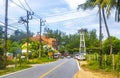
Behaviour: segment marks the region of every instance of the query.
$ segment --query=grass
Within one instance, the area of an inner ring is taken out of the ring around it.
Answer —
[[[22,70],[28,68],[32,67],[31,66],[23,65],[22,66],[14,67],[10,67],[0,70],[0,76],[6,74],[18,71],[18,70]]]
[[[88,64],[84,64],[80,66],[85,70],[88,70],[92,72],[96,72],[100,73],[104,75],[106,75],[106,74],[114,76],[116,78],[118,75],[118,78],[120,77],[120,72],[117,72],[110,69],[112,68],[108,67],[101,67],[100,69],[99,64],[97,61],[88,61],[87,60]]]
[[[32,67],[28,64],[40,64],[44,63],[51,62],[55,61],[55,59],[51,59],[47,57],[43,57],[39,58],[29,59],[29,62],[25,62],[27,61],[24,59],[21,60],[21,65],[19,61],[17,63],[17,67],[8,67],[4,69],[1,69],[0,71],[0,75],[2,75],[14,72],[28,68]],[[15,64],[14,60],[9,61],[7,63],[11,65],[14,65]]]
[[[50,62],[56,61],[57,60],[46,57],[42,57],[40,58],[30,59],[28,63],[29,64],[40,64]]]

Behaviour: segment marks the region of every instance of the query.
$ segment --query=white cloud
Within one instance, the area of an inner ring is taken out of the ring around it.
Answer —
[[[5,0],[0,0],[0,6],[6,5],[5,4]]]
[[[65,28],[70,29],[72,27],[73,27],[74,22],[68,21],[70,22],[65,22],[64,24]]]
[[[70,12],[68,11],[67,13],[63,13],[56,16],[51,16],[46,18],[46,21],[49,23],[59,22],[62,21],[74,19],[84,17],[90,15],[89,13],[85,12],[72,11]]]
[[[56,13],[60,13],[68,11],[68,9],[66,8],[61,8],[55,7],[57,8],[53,8],[52,10],[56,15]]]
[[[76,9],[78,6],[79,5],[85,2],[87,0],[64,0],[67,2],[71,9]]]

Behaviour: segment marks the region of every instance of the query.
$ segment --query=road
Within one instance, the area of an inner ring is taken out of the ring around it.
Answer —
[[[55,62],[50,63],[46,64],[41,64],[25,70],[21,71],[11,74],[1,77],[0,78],[74,78],[74,74],[78,71],[78,66],[76,60],[72,58],[69,59],[65,58],[66,59],[61,59]]]

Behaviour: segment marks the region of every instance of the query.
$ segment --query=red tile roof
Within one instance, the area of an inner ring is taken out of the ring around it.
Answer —
[[[56,46],[56,39],[54,38],[49,38],[45,36],[41,36],[41,38],[43,42],[44,43],[50,46],[51,47],[55,48]],[[35,41],[39,41],[40,40],[40,36],[38,35],[35,36],[30,38],[31,40]]]

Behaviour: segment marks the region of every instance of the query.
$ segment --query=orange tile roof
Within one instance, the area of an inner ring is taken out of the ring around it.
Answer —
[[[56,44],[56,39],[52,38],[49,38],[45,36],[41,36],[41,38],[43,42],[51,47],[55,48]],[[30,38],[31,40],[35,41],[39,41],[40,40],[40,36],[38,35],[35,36]]]

